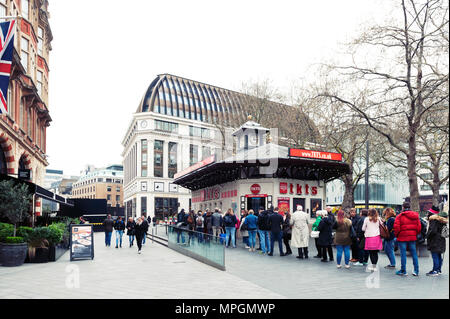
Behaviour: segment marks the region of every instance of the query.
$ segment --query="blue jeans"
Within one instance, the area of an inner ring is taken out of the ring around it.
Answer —
[[[200,243],[204,241],[203,240],[204,236],[203,237],[204,228],[202,227],[197,227],[196,232],[197,232],[196,234],[198,239],[198,243],[199,241]]]
[[[132,235],[128,235],[129,239],[130,246],[133,245],[134,241],[134,237],[136,236]]]
[[[403,242],[397,241],[398,246],[400,250],[401,258],[401,270],[402,272],[406,272],[406,264],[407,260],[406,251],[408,245],[409,249],[409,250],[413,259],[414,270],[417,274],[419,273],[419,269],[418,258],[416,250],[416,242],[414,241]]]
[[[231,243],[233,247],[236,247],[236,243],[235,236],[236,229],[233,225],[232,227],[225,227],[226,233],[226,245],[228,248],[228,243],[231,235]]]
[[[274,250],[274,242],[277,241],[278,241],[280,255],[284,254],[283,253],[282,238],[282,231],[276,233],[272,232],[271,233],[271,248],[270,253],[273,254]]]
[[[340,265],[341,263],[342,254],[344,253],[344,257],[345,265],[349,265],[350,255],[350,246],[348,245],[336,245],[337,253],[336,259],[337,263],[337,265]]]
[[[177,243],[180,243],[180,236],[183,244],[185,243],[184,231],[180,230],[182,229],[178,229],[176,230],[177,234]]]
[[[118,246],[119,240],[120,238],[120,246],[122,246],[122,237],[124,232],[122,231],[124,230],[116,230],[116,246]]]
[[[268,253],[270,248],[269,243],[269,231],[262,230],[258,230],[258,231],[260,238],[260,242],[262,253]]]
[[[256,244],[256,235],[257,231],[255,230],[248,230],[249,238],[248,236],[249,247],[251,248],[255,248]]]
[[[111,240],[112,232],[105,232],[105,244],[106,246],[110,246],[111,244]]]
[[[396,238],[392,240],[385,240],[384,243],[384,248],[385,252],[389,259],[391,267],[396,265],[395,255],[394,250]]]
[[[146,239],[146,235],[148,234],[144,233],[143,236],[142,240],[142,244],[145,244]]]
[[[442,268],[443,261],[442,254],[440,253],[433,253],[433,252],[431,253],[433,262],[433,267],[432,271],[442,272],[441,268]]]

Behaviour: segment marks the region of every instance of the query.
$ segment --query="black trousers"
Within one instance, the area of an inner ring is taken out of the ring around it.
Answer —
[[[299,257],[303,257],[308,258],[308,247],[301,247],[303,248],[298,248],[298,255]]]
[[[355,241],[353,241],[351,247],[352,255],[352,259],[359,259],[359,250],[358,243],[355,239]]]
[[[321,258],[322,256],[322,250],[320,246],[318,244],[318,238],[315,238],[315,246],[317,250],[317,256]]]
[[[136,240],[138,248],[139,252],[140,251],[142,247],[142,243],[143,237],[142,235],[137,235],[136,233]]]
[[[375,265],[377,264],[378,260],[378,252],[380,251],[376,250],[372,250],[368,251],[369,253],[370,259],[372,264]]]
[[[283,241],[286,247],[286,252],[288,253],[292,253],[292,251],[289,244],[289,240],[291,239],[291,234],[283,234]]]
[[[323,260],[327,260],[327,253],[328,251],[328,256],[330,261],[332,261],[334,260],[333,255],[333,250],[331,245],[326,245],[328,246],[321,246],[322,252],[322,258]]]

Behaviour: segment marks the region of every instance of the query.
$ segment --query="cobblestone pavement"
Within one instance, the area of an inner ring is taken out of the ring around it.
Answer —
[[[419,257],[420,277],[398,277],[393,271],[382,268],[388,263],[386,255],[380,254],[379,263],[381,267],[377,273],[367,273],[363,267],[354,266],[350,269],[337,269],[335,263],[323,263],[318,259],[299,260],[293,255],[280,257],[276,246],[274,256],[264,256],[256,252],[248,252],[241,243],[237,249],[226,248],[226,271],[221,271],[148,240],[143,249],[143,253],[139,255],[136,247],[129,248],[125,237],[123,248],[104,247],[104,233],[95,233],[95,260],[81,260],[70,262],[68,252],[56,262],[41,264],[25,264],[19,267],[0,267],[0,298],[90,298],[121,298],[220,299],[264,299],[293,298],[298,299],[349,298],[396,298],[400,299],[421,298],[449,298],[449,276],[448,255],[445,256],[443,274],[439,277],[428,277],[424,274],[431,269],[431,257]],[[412,260],[408,257],[407,270],[411,274]],[[317,251],[311,244],[310,251],[311,258]],[[113,234],[113,245],[116,240]],[[397,256],[398,265],[401,259]]]

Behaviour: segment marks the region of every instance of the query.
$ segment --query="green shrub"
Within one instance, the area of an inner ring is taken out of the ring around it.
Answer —
[[[45,247],[49,245],[49,240],[47,239],[51,237],[50,232],[51,232],[49,228],[47,227],[37,227],[33,229],[33,230],[29,235],[29,244],[33,247]]]
[[[29,242],[30,240],[30,236],[33,231],[33,228],[24,226],[22,226],[17,229],[17,236],[22,237],[24,237],[23,238],[25,242]]]
[[[14,230],[14,226],[11,224],[4,223],[0,223],[0,242],[5,242],[5,241],[7,237],[13,236]]]
[[[5,238],[5,242],[3,243],[12,244],[18,244],[23,243],[25,242],[23,237],[16,237],[18,236],[14,237],[10,236]]]
[[[64,232],[64,228],[61,228],[61,225],[55,224],[51,224],[53,225],[48,226],[49,232],[49,237],[46,238],[49,242],[52,245],[56,245],[60,243],[62,241]],[[63,225],[64,227],[66,226],[64,225]]]

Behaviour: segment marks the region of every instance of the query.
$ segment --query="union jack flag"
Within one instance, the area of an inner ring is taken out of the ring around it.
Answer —
[[[8,112],[7,101],[7,95],[11,70],[13,50],[14,44],[15,24],[15,20],[5,22],[1,22],[0,25],[0,114]]]

